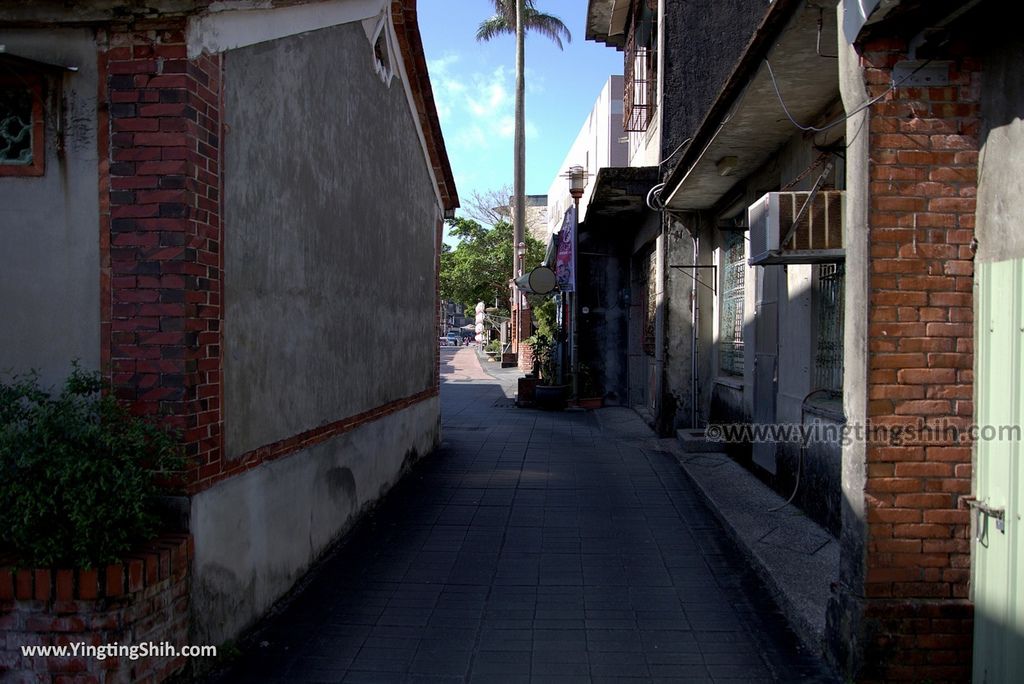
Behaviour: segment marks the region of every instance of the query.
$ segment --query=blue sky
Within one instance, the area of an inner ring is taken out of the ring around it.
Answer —
[[[466,199],[473,191],[484,192],[513,184],[513,130],[515,41],[512,35],[498,37],[489,43],[478,43],[474,36],[479,23],[493,14],[493,5],[487,0],[418,0],[418,18],[432,84],[449,155],[460,197]],[[537,0],[537,8],[560,17],[572,34],[572,42],[565,45],[564,52],[543,36],[528,34],[526,46],[527,194],[545,194],[565,156],[609,75],[622,73],[622,53],[583,38],[587,0]]]

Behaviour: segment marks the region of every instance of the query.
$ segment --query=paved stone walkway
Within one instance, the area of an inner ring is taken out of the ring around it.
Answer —
[[[442,349],[444,442],[441,450],[421,463],[312,575],[303,592],[252,636],[234,670],[220,676],[219,682],[589,682],[629,680],[694,682],[830,681],[815,658],[800,652],[797,642],[670,455],[662,450],[628,409],[550,413],[510,408],[500,382],[482,371],[472,348]]]

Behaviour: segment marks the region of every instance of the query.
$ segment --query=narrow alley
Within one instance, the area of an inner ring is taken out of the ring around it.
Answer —
[[[627,409],[553,413],[514,409],[502,381],[483,371],[473,348],[442,349],[443,448],[418,464],[309,576],[292,599],[245,642],[231,670],[216,677],[215,682],[560,681],[831,681],[819,662],[802,650],[757,579],[747,569],[668,451]]]

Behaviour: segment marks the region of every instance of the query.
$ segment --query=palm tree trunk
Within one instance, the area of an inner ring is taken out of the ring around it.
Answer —
[[[516,85],[514,119],[514,223],[513,227],[514,249],[524,240],[524,229],[526,217],[525,190],[525,110],[524,106],[525,92],[525,27],[524,23],[525,9],[525,0],[516,0]]]
[[[516,83],[514,120],[514,206],[513,229],[513,278],[519,277],[520,258],[518,254],[518,245],[524,241],[524,229],[526,217],[525,186],[525,110],[524,106],[525,92],[525,0],[516,0]],[[523,327],[522,295],[513,287],[513,324],[515,328],[513,335],[515,353],[519,354],[519,341],[523,336]]]

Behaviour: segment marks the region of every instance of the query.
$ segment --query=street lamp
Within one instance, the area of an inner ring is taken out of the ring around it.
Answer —
[[[514,306],[514,310],[512,318],[512,332],[513,350],[518,357],[520,346],[520,341],[525,338],[523,333],[524,321],[523,311],[525,307],[525,298],[516,285],[516,280],[523,275],[526,250],[526,244],[522,241],[515,245],[514,272],[516,277],[510,284]]]
[[[577,269],[578,235],[579,229],[579,204],[587,183],[588,173],[582,165],[573,165],[568,170],[566,175],[570,182],[569,192],[573,199],[575,211],[575,225],[573,230],[572,263],[572,269],[573,277],[576,282],[571,294],[570,343],[570,366],[572,370],[572,391],[574,399],[578,399],[579,362],[578,357],[578,297],[579,279]]]
[[[579,203],[587,183],[587,175],[586,170],[583,166],[575,165],[569,168],[567,174],[570,181],[570,194],[574,201],[575,207],[577,211],[577,221],[578,219],[578,213]]]

